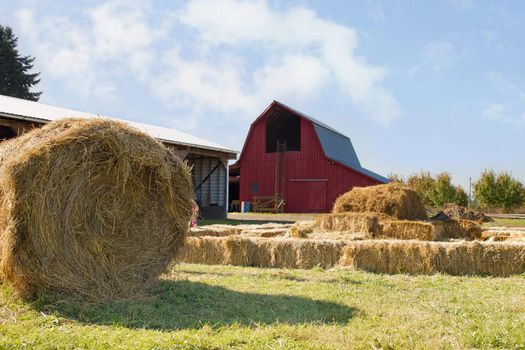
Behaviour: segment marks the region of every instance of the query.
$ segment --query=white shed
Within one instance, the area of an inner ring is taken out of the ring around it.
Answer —
[[[105,118],[122,121],[154,137],[173,150],[183,159],[187,160],[192,169],[192,175],[196,201],[199,205],[202,216],[206,218],[222,218],[226,217],[228,202],[228,159],[235,159],[238,152],[207,140],[171,128],[167,128],[110,117],[93,113],[89,113],[7,96],[0,95],[0,140],[9,139],[35,127],[40,127],[50,121],[68,117],[85,118]]]

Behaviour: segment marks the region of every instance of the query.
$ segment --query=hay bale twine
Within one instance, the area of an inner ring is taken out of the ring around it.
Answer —
[[[355,187],[350,191],[338,197],[334,205],[333,213],[356,212],[376,212],[381,213],[391,218],[403,220],[419,220],[427,218],[425,207],[420,197],[416,192],[401,184],[397,183],[391,183],[387,184],[365,187]]]
[[[149,136],[122,123],[103,119],[64,119],[47,125],[0,145],[0,270],[3,278],[9,281],[17,292],[25,296],[40,292],[59,292],[91,299],[104,299],[129,295],[145,287],[163,272],[184,240],[191,212],[192,184],[188,169],[184,163],[163,145]]]

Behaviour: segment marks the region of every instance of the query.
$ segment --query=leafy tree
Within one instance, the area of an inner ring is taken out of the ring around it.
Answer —
[[[391,173],[387,176],[391,183],[392,182],[403,183],[405,182],[403,176],[399,174],[395,173]]]
[[[485,170],[482,174],[479,180],[475,183],[474,190],[475,197],[481,208],[485,209],[502,208],[507,212],[511,211],[519,207],[525,203],[525,192],[522,183],[506,172],[502,172],[497,174],[492,170]]]
[[[444,172],[437,175],[432,184],[429,191],[428,198],[431,203],[432,207],[440,207],[448,203],[456,203],[457,194],[456,187],[453,186],[451,182],[451,177],[449,173]]]
[[[18,38],[14,35],[10,27],[4,27],[0,25],[0,94],[36,101],[38,100],[42,92],[32,92],[29,90],[41,80],[38,77],[40,73],[29,73],[33,66],[34,57],[28,56],[20,56],[17,47],[17,42]]]
[[[422,171],[418,174],[414,174],[408,177],[406,184],[417,192],[420,196],[423,202],[428,205],[434,205],[430,197],[430,192],[432,188],[434,183],[434,179],[429,172],[424,172]]]
[[[519,181],[513,178],[509,173],[504,172],[499,174],[497,178],[496,183],[498,189],[499,201],[499,206],[504,209],[505,212],[510,212],[515,209],[521,206],[525,201],[525,194],[523,184]]]
[[[453,202],[461,206],[466,207],[468,206],[468,196],[461,186],[456,186],[456,189],[455,198]]]
[[[451,182],[451,175],[445,172],[439,174],[434,177],[428,172],[423,171],[417,174],[414,174],[408,177],[406,184],[417,192],[420,196],[424,204],[437,208],[441,207],[448,203],[455,203],[462,206],[467,206],[468,202],[468,197],[464,190],[459,186],[454,186]]]
[[[498,207],[499,203],[498,197],[499,199],[498,191],[496,183],[496,173],[492,170],[485,170],[481,175],[480,180],[474,184],[474,193],[475,197],[481,208],[485,209]]]

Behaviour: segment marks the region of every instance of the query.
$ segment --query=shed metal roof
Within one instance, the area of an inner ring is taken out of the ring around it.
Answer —
[[[146,133],[162,142],[177,145],[194,147],[231,154],[235,154],[239,152],[212,142],[183,132],[175,129],[163,127],[120,119],[96,114],[83,112],[76,110],[59,107],[3,95],[0,95],[0,115],[8,116],[19,119],[29,119],[34,121],[46,123],[47,122],[68,117],[81,118],[105,118],[124,122]]]
[[[272,104],[269,108],[274,104],[279,106],[299,116],[312,122],[326,157],[364,174],[381,182],[386,183],[390,181],[387,178],[365,168],[361,165],[350,138],[331,127],[321,122],[314,118],[285,105],[282,103],[274,100]]]

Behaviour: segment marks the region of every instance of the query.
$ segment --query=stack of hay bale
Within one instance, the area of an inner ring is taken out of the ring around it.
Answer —
[[[43,292],[57,292],[95,300],[126,297],[146,287],[163,272],[183,243],[191,214],[192,184],[187,166],[163,145],[149,136],[122,123],[103,119],[67,119],[51,123],[0,145],[0,277],[10,283],[16,292],[28,296]]]
[[[336,201],[332,213],[318,216],[316,223],[317,228],[328,231],[348,231],[365,233],[371,238],[415,239],[429,241],[453,238],[475,239],[481,237],[481,228],[479,224],[469,220],[449,218],[445,220],[435,221],[428,221],[424,204],[418,194],[409,188],[398,183],[387,184],[367,187],[357,187],[339,197]]]

